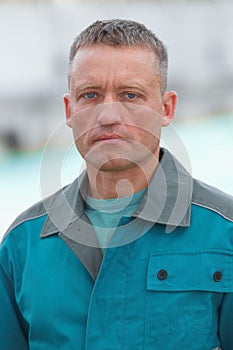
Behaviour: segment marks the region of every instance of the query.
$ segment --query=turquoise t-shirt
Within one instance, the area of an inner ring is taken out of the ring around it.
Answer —
[[[142,190],[129,196],[103,200],[87,196],[85,202],[85,212],[87,215],[95,230],[99,244],[103,252],[104,253],[110,241],[114,231],[118,224],[120,220],[123,216],[130,217],[135,210],[142,198],[146,190],[146,188]]]

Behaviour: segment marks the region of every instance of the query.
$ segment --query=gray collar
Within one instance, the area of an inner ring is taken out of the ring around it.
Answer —
[[[133,214],[134,217],[153,223],[167,225],[168,231],[178,226],[186,227],[190,225],[190,213],[193,185],[193,181],[191,176],[171,153],[165,149],[161,149],[160,160],[159,165],[156,170],[147,191],[143,197],[139,205]],[[46,237],[60,232],[67,237],[80,241],[80,236],[85,235],[85,242],[88,232],[90,236],[87,243],[96,248],[96,237],[93,233],[93,230],[84,212],[84,200],[87,193],[88,183],[87,172],[83,172],[74,182],[59,192],[56,196],[55,200],[44,201],[44,205],[47,213],[47,218],[42,228],[41,237]]]
[[[168,231],[178,226],[188,227],[190,223],[191,205],[193,189],[193,180],[191,176],[188,172],[172,154],[167,149],[161,149],[159,166],[157,168],[151,181],[147,192],[133,215],[155,223],[166,225]]]

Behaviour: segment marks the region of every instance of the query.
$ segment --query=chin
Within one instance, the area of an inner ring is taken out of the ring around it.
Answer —
[[[91,159],[86,160],[89,164],[97,170],[99,171],[108,172],[117,172],[127,170],[134,167],[135,165],[135,163],[126,159],[120,158],[114,159],[108,160],[110,159],[98,159],[97,158],[90,160]]]

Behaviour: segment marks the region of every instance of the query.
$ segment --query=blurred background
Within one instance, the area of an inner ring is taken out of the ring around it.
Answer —
[[[8,1],[0,0],[0,184],[0,239],[9,225],[18,214],[38,200],[73,180],[83,166],[81,159],[72,145],[72,134],[64,124],[64,117],[62,97],[67,90],[67,65],[69,48],[74,38],[79,32],[96,19],[119,18],[128,18],[142,22],[155,32],[167,45],[169,56],[169,88],[178,91],[179,100],[172,133],[184,143],[191,165],[193,175],[233,195],[233,166],[232,162],[233,146],[233,42],[233,2],[221,0],[188,0],[184,1],[168,0],[72,0],[23,0]]]

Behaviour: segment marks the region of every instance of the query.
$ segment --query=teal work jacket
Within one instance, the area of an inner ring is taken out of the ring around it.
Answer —
[[[220,191],[193,179],[168,151],[162,150],[161,160],[147,191],[138,207],[131,217],[122,217],[104,257],[98,244],[95,233],[84,212],[83,203],[88,184],[85,172],[70,185],[35,205],[19,216],[5,235],[0,248],[0,350],[7,350],[143,350],[209,350],[216,349],[233,350],[233,198]]]

